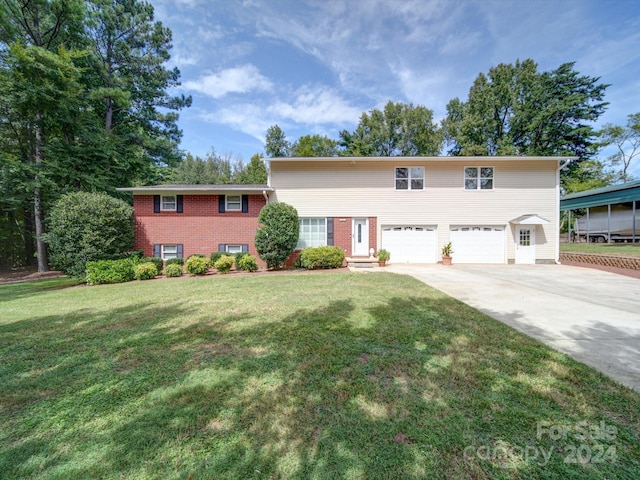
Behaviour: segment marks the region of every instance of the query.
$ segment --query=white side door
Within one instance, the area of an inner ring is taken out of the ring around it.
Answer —
[[[515,264],[535,264],[535,228],[534,224],[529,226],[518,226],[516,229],[516,241]]]
[[[353,247],[352,256],[369,256],[369,246],[368,223],[367,218],[355,218],[353,221],[353,231],[352,235],[353,241]]]

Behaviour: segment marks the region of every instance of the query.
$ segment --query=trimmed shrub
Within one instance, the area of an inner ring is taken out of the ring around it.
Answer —
[[[280,203],[269,203],[263,207],[258,217],[260,225],[255,237],[255,244],[260,258],[266,262],[267,268],[274,269],[279,269],[283,267],[286,260],[296,247],[299,235],[299,223],[297,211],[294,207],[288,204],[279,202]]]
[[[222,274],[226,274],[229,273],[235,262],[235,257],[227,255],[223,255],[215,262],[214,266],[217,271]]]
[[[317,269],[338,268],[342,267],[345,256],[345,252],[342,248],[335,246],[323,246],[319,247],[311,247],[303,249],[300,254],[300,263],[303,268],[310,269]]]
[[[245,256],[249,254],[246,252],[239,252],[234,254],[236,267],[237,266],[239,261]]]
[[[216,251],[214,252],[212,252],[210,256],[210,261],[211,265],[214,265],[216,261],[220,259],[224,254],[224,252]]]
[[[182,270],[182,266],[177,264],[178,263],[171,263],[173,264],[168,264],[165,266],[164,273],[166,277],[178,277],[182,276],[183,272]]]
[[[156,266],[153,262],[143,262],[145,263],[140,263],[136,265],[134,270],[135,274],[135,278],[138,280],[146,280],[154,278],[158,275],[158,270]]]
[[[204,256],[198,255],[192,255],[187,258],[185,264],[185,268],[187,272],[191,275],[205,275],[209,267],[209,263]]]
[[[161,273],[163,269],[163,262],[162,258],[158,257],[144,257],[139,260],[140,263],[152,263],[156,266],[157,274]]]
[[[183,266],[184,264],[184,259],[182,258],[170,258],[165,261],[165,267],[171,265],[176,265]]]
[[[49,248],[49,259],[53,268],[60,270],[69,275],[80,276],[85,273],[85,264],[90,261],[124,258],[133,248],[133,208],[125,202],[102,193],[76,192],[64,195],[53,205],[47,217],[48,233],[42,236]]]
[[[254,272],[258,270],[258,267],[256,259],[254,256],[248,254],[244,254],[240,259],[236,261],[236,265],[237,269],[250,272]]]
[[[86,282],[90,285],[94,285],[120,283],[131,281],[135,279],[135,273],[134,268],[136,264],[132,259],[123,259],[119,260],[109,260],[91,261],[86,263]]]

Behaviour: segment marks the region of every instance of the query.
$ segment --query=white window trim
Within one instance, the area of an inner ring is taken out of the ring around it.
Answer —
[[[425,191],[425,183],[426,171],[425,167],[420,165],[404,166],[394,166],[394,191]],[[400,168],[406,168],[408,171],[408,176],[406,180],[408,181],[408,189],[397,189],[397,180],[399,179],[396,174],[396,170]],[[418,189],[419,188],[411,188],[411,183],[412,179],[414,179],[411,175],[411,168],[422,168],[422,177],[420,178],[422,181],[422,188]]]
[[[178,253],[177,244],[161,244],[161,257],[164,261],[165,260],[172,258],[177,258]],[[165,249],[168,247],[173,247],[174,251],[175,252],[169,252],[170,255],[173,255],[168,257],[166,255]]]
[[[242,195],[226,195],[225,198],[225,210],[228,211],[242,211]],[[238,207],[237,208],[233,207],[235,208],[230,207],[229,200],[230,197],[238,197],[239,199]]]
[[[242,253],[242,244],[226,244],[225,247],[225,252],[228,253],[234,254],[237,253]],[[230,248],[232,247],[237,247],[238,251],[236,252],[230,252]]]
[[[177,195],[161,195],[160,202],[160,207],[161,211],[177,211],[177,204],[178,200],[177,199]],[[174,207],[172,208],[165,208],[164,203],[164,199],[167,198],[172,198],[175,200],[173,201]]]
[[[468,191],[491,191],[495,189],[495,167],[488,165],[479,166],[473,165],[468,165],[463,168],[463,190]],[[481,189],[481,168],[491,168],[493,172],[493,176],[491,177],[492,183],[492,187],[489,189]],[[478,168],[478,174],[475,178],[477,182],[477,186],[475,189],[467,188],[466,183],[467,178],[472,178],[466,176],[466,168]]]

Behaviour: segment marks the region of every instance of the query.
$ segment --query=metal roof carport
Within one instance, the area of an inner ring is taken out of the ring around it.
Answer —
[[[640,200],[640,181],[635,181],[618,185],[610,186],[566,195],[560,199],[560,212],[569,210],[569,234],[571,234],[571,228],[570,214],[572,210],[586,208],[588,217],[590,207],[597,207],[606,206],[608,209],[609,220],[611,216],[611,206],[624,203],[632,203],[633,233],[632,241],[636,242],[636,230],[637,226],[635,221],[636,211],[636,202]],[[588,238],[589,233],[587,229],[585,238]],[[609,230],[609,243],[611,240],[611,234]]]

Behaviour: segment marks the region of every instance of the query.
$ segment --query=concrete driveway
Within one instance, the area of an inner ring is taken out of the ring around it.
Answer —
[[[574,358],[599,370],[614,379],[640,392],[640,280],[616,274],[586,268],[558,265],[454,265],[450,267],[439,265],[390,265],[384,270],[410,275],[439,290]]]

